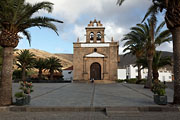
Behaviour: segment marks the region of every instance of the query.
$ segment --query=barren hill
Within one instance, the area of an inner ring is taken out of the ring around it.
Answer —
[[[120,62],[118,64],[119,68],[125,68],[125,66],[131,64],[135,64],[136,60],[136,57],[134,55],[130,54],[129,54],[125,56],[123,54],[118,56],[120,56]],[[162,56],[168,56],[172,58],[173,60],[173,53],[172,52],[162,51]]]
[[[71,65],[72,67],[72,61],[62,57],[63,56],[61,56],[51,53],[41,50],[35,49],[27,49],[38,57],[36,58],[45,58],[52,57],[56,57],[61,60],[61,63],[63,67],[63,69],[66,68],[70,67]],[[22,50],[24,49],[19,49],[14,52],[14,56],[17,56],[17,52],[18,53]]]
[[[60,57],[70,61],[73,62],[73,54],[64,54],[58,53],[60,54],[54,54]]]

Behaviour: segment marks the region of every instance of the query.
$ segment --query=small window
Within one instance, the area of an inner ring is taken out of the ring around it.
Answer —
[[[94,48],[94,52],[97,52],[97,48]]]

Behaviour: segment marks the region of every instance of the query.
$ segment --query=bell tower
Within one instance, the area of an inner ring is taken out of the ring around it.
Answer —
[[[103,24],[102,26],[101,21],[96,21],[96,18],[94,21],[90,21],[90,22],[86,28],[85,27],[86,31],[86,43],[104,43],[105,39],[104,41],[104,33],[105,27],[103,27]]]

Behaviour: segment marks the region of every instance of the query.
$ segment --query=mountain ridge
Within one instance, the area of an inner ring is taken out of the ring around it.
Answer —
[[[55,57],[61,60],[61,63],[63,67],[61,68],[64,69],[70,67],[73,65],[71,60],[70,62],[69,60],[57,55],[53,53],[50,53],[46,51],[37,49],[25,49],[28,50],[32,53],[36,55],[37,58],[42,58]],[[24,49],[16,49],[14,52],[14,57],[16,57],[19,52],[23,50],[26,50]]]

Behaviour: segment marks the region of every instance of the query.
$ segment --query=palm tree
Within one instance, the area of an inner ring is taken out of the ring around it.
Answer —
[[[17,64],[16,64],[18,67],[19,68],[22,70],[22,81],[25,81],[26,80],[26,76],[25,72],[26,74],[26,69],[29,69],[34,67],[35,55],[28,50],[22,50],[21,52],[20,50],[20,54],[19,52],[17,58],[16,56],[17,60]]]
[[[169,30],[166,30],[162,31],[162,29],[165,24],[165,22],[162,22],[157,28],[155,23],[153,23],[155,21],[149,20],[148,19],[148,23],[141,24],[137,24],[137,26],[131,28],[132,31],[128,34],[126,35],[131,35],[131,36],[132,38],[127,38],[128,39],[130,39],[129,42],[127,40],[127,44],[131,45],[132,46],[137,45],[138,48],[142,48],[142,49],[138,51],[143,52],[144,52],[147,58],[148,68],[148,75],[147,82],[145,84],[145,88],[151,88],[152,86],[152,67],[153,57],[155,53],[155,48],[163,43],[171,40],[172,39]],[[133,43],[132,40],[132,39],[137,39],[136,42],[137,43]],[[136,36],[132,36],[133,35],[131,34],[136,34]],[[153,24],[154,27],[152,27],[152,23]],[[142,52],[141,55],[142,57]],[[139,43],[139,47],[138,45]]]
[[[51,22],[55,22],[62,23],[62,21],[47,17],[35,16],[33,15],[36,13],[40,10],[42,9],[49,12],[49,13],[52,12],[52,8],[53,4],[49,2],[41,2],[34,4],[27,3],[25,0],[0,0],[0,44],[3,48],[3,55],[2,72],[0,84],[0,106],[3,105],[10,105],[12,102],[12,75],[13,55],[13,49],[18,45],[20,37],[18,33],[21,33],[25,35],[30,43],[31,42],[31,38],[30,34],[27,29],[33,27],[44,27],[49,28],[53,30],[57,33],[57,29],[55,25]]]
[[[156,52],[156,53],[153,59],[153,67],[152,65],[153,71],[153,77],[154,81],[158,81],[159,73],[158,74],[158,69],[159,69],[166,66],[166,65],[170,65],[171,67],[172,63],[171,58],[166,56],[167,57],[162,57],[161,54],[161,52]]]
[[[180,14],[180,9],[179,4],[180,6],[180,0],[152,0],[153,4],[157,6],[158,10],[158,11],[162,12],[164,9],[166,12],[165,17],[166,23],[168,28],[172,34],[173,42],[173,47],[174,65],[174,79],[175,77],[174,84],[174,104],[180,104],[180,71],[180,52],[180,17],[179,12]],[[121,5],[125,0],[118,0],[117,4]]]
[[[159,79],[158,80],[159,77],[158,69],[159,71],[159,69],[164,67],[168,65],[172,66],[170,65],[172,65],[171,57],[166,56],[162,57],[161,54],[163,52],[159,51],[156,51],[154,56],[153,59],[152,70],[153,68],[153,80],[157,82],[154,83],[157,83]],[[148,58],[144,57],[142,58],[138,60],[137,59],[137,63],[141,64],[143,67],[143,68],[147,68],[148,67],[147,64],[147,59]]]
[[[54,71],[58,71],[61,72],[62,71],[61,67],[62,69],[62,66],[60,62],[61,62],[58,58],[54,57],[49,57],[47,60],[46,65],[47,63],[47,65],[46,69],[49,70],[50,76],[50,80],[53,80]]]
[[[146,14],[145,19],[150,15],[154,14],[154,10],[157,14],[157,12],[163,12],[161,11],[166,10],[166,13],[165,18],[167,26],[172,34],[173,40],[173,44],[174,68],[174,79],[175,77],[174,86],[174,103],[176,104],[180,104],[180,73],[178,72],[180,69],[179,64],[180,66],[180,60],[178,59],[180,56],[179,48],[180,44],[179,42],[180,40],[180,26],[179,28],[180,22],[180,16],[179,14],[180,10],[179,6],[180,2],[179,0],[170,0],[172,1],[166,0],[153,0],[153,4],[154,3],[149,9]]]
[[[0,72],[1,72],[2,68],[2,47],[0,45]],[[1,74],[1,73],[0,73],[0,74]]]
[[[124,36],[123,40],[121,41],[126,41],[124,44],[125,50],[124,48],[123,52],[126,52],[124,56],[128,54],[130,54],[135,55],[137,60],[141,58],[143,56],[144,52],[143,40],[145,39],[144,36],[141,35],[138,31],[134,30],[133,29],[132,27],[131,29],[132,31]],[[139,64],[137,64],[138,70],[138,80],[142,79],[141,78],[141,65]],[[128,50],[130,52],[127,52]]]
[[[47,64],[46,63],[46,59],[40,58],[35,60],[35,65],[33,66],[39,70],[38,75],[40,81],[42,78],[42,73],[43,69],[45,69]]]

